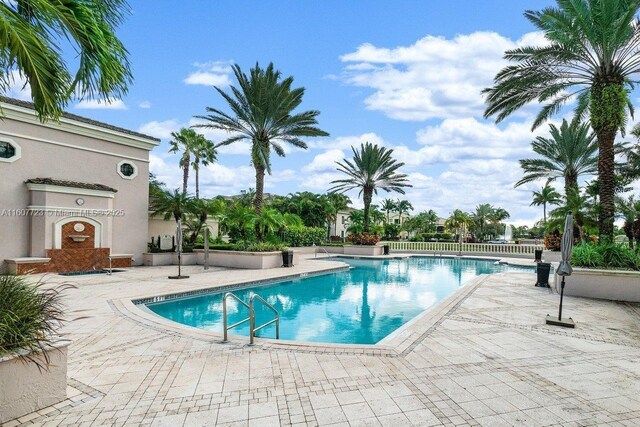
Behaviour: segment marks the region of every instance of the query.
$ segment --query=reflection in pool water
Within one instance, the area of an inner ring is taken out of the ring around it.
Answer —
[[[371,260],[346,258],[340,259],[354,268],[350,270],[282,282],[266,286],[235,290],[235,294],[247,303],[252,293],[258,293],[280,312],[280,338],[288,340],[358,344],[374,344],[423,311],[432,307],[471,279],[479,275],[523,268],[507,266],[484,260],[414,257],[406,259]],[[147,305],[150,310],[163,317],[190,326],[222,332],[222,293],[211,293],[198,296]],[[229,298],[227,307],[231,324],[248,317],[247,309]],[[272,312],[258,304],[256,308],[256,325],[261,324],[273,318]],[[274,337],[275,325],[271,325],[258,332],[257,336]],[[248,335],[248,322],[229,332],[238,335]]]

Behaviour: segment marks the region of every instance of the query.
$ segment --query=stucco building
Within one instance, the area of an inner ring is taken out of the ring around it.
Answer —
[[[146,251],[148,231],[148,196],[149,152],[161,141],[152,137],[71,114],[65,113],[58,121],[40,122],[31,103],[0,97],[2,110],[0,124],[0,257],[2,269],[22,273],[28,271],[44,271],[65,272],[97,269],[109,266],[109,257],[115,267],[142,263],[142,253]]]

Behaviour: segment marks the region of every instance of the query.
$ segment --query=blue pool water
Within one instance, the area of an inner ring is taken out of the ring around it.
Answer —
[[[280,339],[320,342],[360,344],[375,344],[420,313],[434,306],[471,279],[479,275],[511,270],[528,271],[534,270],[509,266],[483,260],[414,257],[406,259],[373,260],[344,258],[340,260],[355,268],[349,270],[281,282],[264,286],[235,290],[236,295],[247,303],[252,293],[258,293],[280,312]],[[222,293],[211,293],[192,297],[147,304],[148,308],[159,316],[187,325],[222,332]],[[230,298],[228,302],[229,325],[248,317],[248,310]],[[261,305],[256,305],[256,325],[272,320],[273,313]],[[275,337],[275,325],[271,325],[258,332],[257,336]],[[248,322],[230,331],[231,334],[248,336]]]

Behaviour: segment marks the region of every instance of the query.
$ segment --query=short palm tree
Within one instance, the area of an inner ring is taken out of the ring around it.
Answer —
[[[329,193],[326,195],[327,203],[325,213],[326,218],[327,222],[327,227],[328,231],[327,236],[328,242],[331,237],[331,226],[337,219],[338,213],[347,209],[352,202],[346,195],[337,193]]]
[[[181,156],[179,161],[179,165],[183,170],[183,193],[187,193],[189,173],[191,167],[193,166],[198,177],[200,158],[204,157],[208,163],[210,159],[215,159],[215,151],[211,151],[213,147],[212,143],[205,139],[203,135],[197,133],[194,129],[183,128],[178,132],[171,132],[172,139],[169,143],[170,147],[169,152],[174,153],[180,152]],[[199,158],[192,162],[192,156]],[[200,189],[196,188],[197,192]]]
[[[390,221],[390,212],[397,210],[396,209],[396,203],[393,199],[387,198],[382,201],[382,202],[380,206],[382,210],[386,212],[386,223],[388,224]]]
[[[473,222],[473,218],[467,213],[459,209],[456,209],[445,222],[445,227],[449,229],[454,230],[458,233],[459,237],[459,254],[462,250],[463,237],[465,228]]]
[[[72,96],[109,99],[118,98],[125,94],[132,79],[127,51],[114,32],[129,10],[125,0],[83,0],[49,1],[18,0],[0,2],[0,91],[4,91],[11,82],[11,71],[16,69],[29,85],[35,108],[41,120],[57,119]],[[79,68],[72,74],[59,46],[61,40],[69,41],[79,56],[72,61]]]
[[[231,86],[231,93],[227,93],[218,87],[214,87],[227,103],[232,112],[228,114],[217,108],[207,107],[208,115],[198,117],[206,122],[197,126],[224,130],[230,132],[230,137],[219,143],[215,147],[228,145],[245,139],[251,143],[251,161],[255,169],[256,182],[254,206],[259,217],[262,210],[265,172],[271,174],[271,164],[270,155],[272,151],[281,156],[285,156],[285,151],[281,143],[287,143],[304,150],[308,146],[300,137],[328,136],[328,133],[316,127],[319,112],[314,110],[294,113],[295,109],[301,104],[305,88],[292,88],[293,77],[281,78],[281,74],[271,63],[263,70],[257,63],[248,77],[237,64],[232,67],[239,87]]]
[[[533,124],[534,129],[558,111],[564,104],[577,99],[575,114],[577,121],[587,117],[597,137],[599,147],[598,174],[600,181],[600,214],[598,222],[599,234],[602,239],[609,240],[613,238],[615,179],[614,143],[618,130],[625,132],[627,107],[631,110],[629,94],[640,71],[640,26],[636,18],[640,3],[636,0],[557,0],[558,7],[525,12],[525,17],[544,33],[548,45],[540,47],[529,46],[516,48],[505,53],[505,58],[513,63],[496,74],[493,87],[486,89],[487,101],[486,117],[495,116],[499,122],[534,100],[545,104]]]
[[[173,217],[176,222],[183,219],[187,213],[192,213],[194,209],[194,199],[185,193],[176,189],[172,192],[167,189],[157,193],[151,201],[150,211],[152,215],[162,215],[166,221],[172,217]]]
[[[494,211],[494,207],[489,204],[481,204],[476,207],[476,211],[472,215],[472,219],[478,233],[478,237],[483,240],[485,233],[485,228],[488,222],[491,221]]]
[[[619,211],[624,222],[622,228],[629,241],[630,248],[634,249],[634,242],[635,238],[634,227],[636,223],[640,225],[640,200],[636,199],[634,195],[632,195],[627,198],[617,197],[616,202]],[[636,243],[640,244],[640,239]]]
[[[399,216],[400,225],[402,225],[402,216],[409,213],[409,211],[414,210],[414,209],[411,203],[407,200],[398,200],[396,204],[396,209],[395,209]]]
[[[382,147],[366,142],[358,149],[351,147],[353,152],[353,160],[346,159],[342,162],[337,162],[339,171],[349,177],[332,181],[333,187],[329,190],[343,193],[355,189],[359,189],[359,196],[363,197],[364,206],[363,217],[363,232],[369,232],[370,219],[369,214],[373,194],[377,194],[379,188],[387,192],[393,191],[405,195],[404,187],[412,187],[408,182],[407,175],[396,172],[405,164],[392,159],[393,150]]]
[[[543,178],[553,181],[561,177],[564,181],[566,195],[570,188],[577,189],[579,176],[598,173],[598,145],[594,134],[590,131],[588,123],[569,123],[564,119],[560,127],[550,124],[550,138],[539,136],[532,143],[533,151],[541,157],[520,160],[520,164],[524,172],[523,178],[516,183],[515,187]]]
[[[562,196],[547,182],[541,189],[540,191],[533,191],[533,200],[530,206],[543,206],[543,224],[546,224],[547,220],[547,205],[557,205],[562,201]]]

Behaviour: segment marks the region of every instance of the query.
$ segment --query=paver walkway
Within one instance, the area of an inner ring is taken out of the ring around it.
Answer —
[[[558,294],[533,287],[533,273],[503,273],[490,276],[469,289],[467,295],[445,312],[409,350],[399,354],[338,353],[220,343],[208,337],[202,339],[147,325],[116,310],[112,301],[245,280],[255,280],[257,276],[298,273],[332,266],[332,262],[308,260],[293,269],[264,272],[213,270],[203,273],[200,267],[186,267],[189,280],[171,281],[164,279],[174,268],[139,268],[110,276],[73,278],[79,288],[68,292],[70,317],[90,316],[70,323],[64,329],[65,337],[73,340],[69,353],[69,400],[9,424],[46,425],[260,426],[319,425],[354,426],[461,426],[543,426],[640,425],[640,306],[566,297],[565,312],[578,322],[575,331],[544,326],[544,315],[557,309]]]

